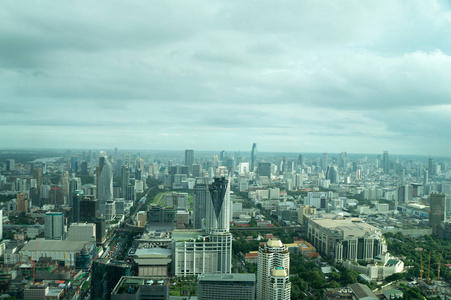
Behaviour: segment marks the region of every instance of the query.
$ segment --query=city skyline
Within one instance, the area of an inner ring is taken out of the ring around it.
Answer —
[[[84,149],[119,148],[123,149],[186,150],[236,149],[249,151],[253,142],[264,152],[338,153],[342,152],[378,154],[388,149],[389,153],[448,157],[451,144],[449,113],[451,109],[451,88],[447,79],[451,73],[451,47],[447,32],[451,22],[451,7],[444,1],[411,1],[408,6],[400,1],[369,3],[346,1],[338,5],[329,1],[287,1],[278,5],[263,1],[241,3],[196,1],[188,3],[119,2],[97,3],[82,1],[75,3],[60,3],[41,1],[32,11],[27,3],[7,2],[3,4],[0,32],[0,107],[0,134],[5,137],[0,149],[57,148]]]

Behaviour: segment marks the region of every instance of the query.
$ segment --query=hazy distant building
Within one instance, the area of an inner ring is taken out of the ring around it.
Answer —
[[[255,143],[253,143],[251,154],[251,162],[250,171],[253,172],[254,172],[254,168],[256,167],[257,155],[257,144]]]
[[[6,162],[6,171],[14,171],[15,169],[15,159],[7,159]]]
[[[105,152],[101,150],[99,160],[99,172],[98,185],[97,189],[98,191],[99,209],[102,214],[106,213],[105,212],[105,203],[108,201],[113,199],[113,171],[112,166]]]
[[[430,203],[429,222],[434,234],[437,235],[439,234],[439,230],[442,222],[446,220],[446,195],[441,193],[431,193],[430,196]]]
[[[320,166],[322,171],[326,172],[328,164],[328,155],[327,153],[323,153],[320,160]]]
[[[191,172],[192,169],[192,165],[194,164],[194,150],[185,150],[185,166],[188,166]]]
[[[382,162],[383,171],[384,173],[388,173],[390,170],[390,165],[388,151],[384,151],[383,153]]]
[[[260,162],[259,164],[258,162],[258,167],[257,171],[258,177],[265,176],[269,179],[271,178],[271,163],[267,162]]]

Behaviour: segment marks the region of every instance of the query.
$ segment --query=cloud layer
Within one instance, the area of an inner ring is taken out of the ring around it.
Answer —
[[[179,1],[168,3],[153,1],[110,1],[103,3],[80,1],[69,3],[50,1],[31,2],[4,1],[0,14],[0,133],[3,138],[2,147],[126,148],[147,149],[250,150],[252,143],[257,141],[260,151],[380,153],[384,150],[398,153],[448,156],[451,143],[449,114],[451,110],[451,41],[449,37],[451,25],[451,8],[445,1],[412,1],[407,5],[401,1],[378,1],[374,3],[351,1],[336,3],[332,1],[247,1],[243,3],[224,1]]]

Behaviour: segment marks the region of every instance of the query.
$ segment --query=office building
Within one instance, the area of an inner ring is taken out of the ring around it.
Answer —
[[[80,220],[80,202],[83,198],[84,193],[83,190],[75,190],[71,197],[72,199],[72,203],[71,207],[72,207],[71,213],[72,212],[71,218],[71,222],[79,222]]]
[[[96,198],[95,200],[93,196],[84,196],[79,202],[79,222],[88,222],[90,223],[95,222],[96,219],[98,214],[99,206],[98,200]]]
[[[89,241],[94,242],[96,237],[96,227],[95,223],[71,223],[67,235],[67,239],[65,240],[80,241]]]
[[[16,199],[17,207],[17,211],[21,212],[28,213],[29,209],[28,199],[27,198],[26,194],[22,193],[18,193]]]
[[[320,164],[321,170],[325,172],[327,171],[328,163],[328,155],[327,153],[323,153],[320,160]]]
[[[14,171],[15,169],[15,159],[7,159],[6,162],[6,171]]]
[[[308,237],[313,243],[317,250],[333,257],[336,262],[340,263],[346,260],[355,261],[371,261],[377,256],[386,252],[387,248],[380,229],[373,226],[358,219],[334,219],[325,217],[319,218],[312,216],[303,216],[308,218]]]
[[[202,229],[203,221],[206,217],[206,206],[207,202],[210,198],[208,186],[212,180],[208,178],[196,178],[194,189],[193,208],[193,229]]]
[[[204,273],[198,276],[198,293],[197,300],[209,300],[213,299],[218,300],[255,300],[255,285],[256,281],[255,274],[242,274],[236,273],[226,274]]]
[[[256,294],[258,300],[289,299],[291,290],[291,286],[289,280],[289,258],[290,258],[287,246],[277,239],[270,239],[259,249],[257,267],[257,289]],[[282,293],[279,288],[284,288],[286,292]],[[288,298],[284,297],[288,292]]]
[[[192,166],[194,163],[194,150],[185,150],[185,166],[188,166],[190,170],[192,170]]]
[[[54,240],[59,240],[64,239],[65,232],[64,215],[62,212],[47,212],[45,215],[45,220],[44,218],[45,224],[44,223],[45,230],[44,228],[45,239]]]
[[[390,169],[390,165],[388,151],[384,151],[383,153],[382,162],[383,172],[385,173],[389,173]]]
[[[98,259],[93,262],[92,266],[91,277],[91,299],[95,300],[99,299],[103,299],[110,300],[112,291],[123,276],[130,276],[130,266],[124,263],[118,262],[113,262],[107,259]]]
[[[258,162],[258,166],[257,173],[259,178],[262,176],[266,176],[269,180],[271,177],[271,163],[267,162],[260,162],[259,164]]]
[[[250,172],[254,172],[256,170],[254,170],[257,165],[256,166],[257,158],[257,144],[255,143],[253,143],[251,154],[251,161]]]
[[[429,219],[429,223],[433,230],[433,234],[438,235],[439,235],[439,231],[441,226],[441,223],[445,221],[446,219],[446,195],[442,193],[435,193],[435,192],[430,194],[430,206]]]
[[[97,191],[98,191],[99,209],[102,214],[106,213],[105,212],[105,203],[108,201],[113,199],[113,171],[112,166],[105,152],[101,150],[99,160],[99,173]]]
[[[126,198],[126,192],[130,182],[130,176],[128,167],[125,165],[123,165],[121,169],[121,196],[124,198]]]
[[[231,272],[232,246],[232,235],[228,232],[215,232],[208,234],[198,230],[191,230],[187,231],[174,231],[172,236],[174,245],[173,264],[173,271],[175,276],[192,276],[204,273],[216,273],[227,274]]]
[[[167,278],[157,277],[128,276],[123,276],[119,281],[111,293],[111,300],[137,300],[141,299],[150,300],[169,300],[169,281]]]

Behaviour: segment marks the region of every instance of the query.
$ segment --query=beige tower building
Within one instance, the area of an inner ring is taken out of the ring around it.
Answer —
[[[269,300],[290,299],[291,287],[289,280],[289,253],[286,245],[282,244],[281,240],[275,239],[270,239],[264,246],[259,249],[257,271],[257,300]]]

